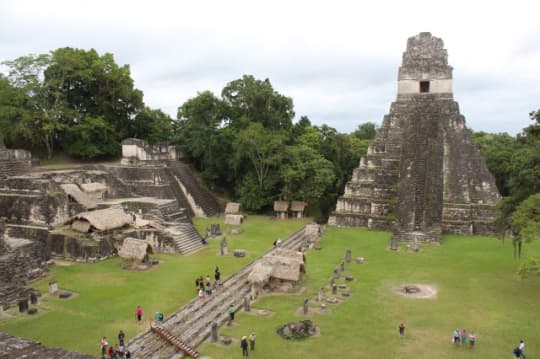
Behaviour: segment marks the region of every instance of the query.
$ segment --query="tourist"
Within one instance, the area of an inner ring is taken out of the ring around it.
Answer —
[[[400,323],[399,328],[398,326],[400,338],[404,338],[405,328],[404,324],[402,323]]]
[[[460,334],[458,329],[456,329],[453,333],[453,343],[457,345],[458,343],[459,345],[460,339]]]
[[[466,345],[467,341],[467,333],[465,329],[462,329],[461,334],[460,332],[460,337],[461,343],[462,345]]]
[[[199,299],[204,300],[205,295],[203,289],[199,288],[199,290],[198,295]]]
[[[116,344],[114,350],[114,357],[116,358],[120,358],[120,352],[121,354],[123,358],[123,352],[121,353],[118,344]]]
[[[215,271],[215,275],[214,275],[216,283],[217,282],[220,280],[220,274],[221,276],[220,270],[218,266],[216,266]]]
[[[255,346],[256,336],[255,332],[252,332],[249,336],[249,338],[250,350],[253,351],[255,350]]]
[[[115,354],[114,348],[111,345],[108,350],[108,357],[111,358],[115,358],[116,355]]]
[[[128,348],[126,348],[124,354],[125,359],[131,359],[131,354]]]
[[[247,337],[245,336],[243,336],[241,340],[240,347],[241,345],[242,351],[242,356],[249,356],[248,353],[248,344]]]
[[[156,326],[161,326],[162,322],[163,315],[162,317],[162,315],[159,311],[155,313],[155,319],[156,317],[155,323],[156,321]]]
[[[522,352],[520,348],[519,347],[515,347],[517,348],[514,348],[513,352],[514,358],[518,359],[522,357]]]
[[[195,282],[196,290],[197,292],[200,288],[200,281],[199,277],[197,277]]]
[[[469,340],[470,348],[473,348],[475,344],[476,338],[474,332],[471,332],[469,335]]]
[[[230,321],[234,321],[235,312],[236,310],[234,304],[231,304],[229,307],[228,311],[229,313]]]
[[[206,280],[206,293],[207,295],[211,295],[212,291],[212,287],[211,280],[209,276],[210,275],[207,275]]]
[[[124,341],[125,335],[123,331],[121,329],[118,334],[119,345],[124,346]]]
[[[136,311],[136,315],[138,323],[139,324],[141,323],[142,319],[143,313],[142,309],[140,305],[138,305]]]
[[[521,356],[522,358],[526,359],[526,356],[524,352],[525,346],[525,344],[523,340],[520,340],[519,348],[521,352]]]
[[[279,247],[281,247],[282,241],[279,237],[276,242],[276,246]]]
[[[125,349],[123,345],[119,345],[118,348],[117,353],[117,357],[120,358],[124,358],[124,353]]]
[[[108,344],[108,343],[105,336],[101,339],[100,345],[101,349],[102,357],[103,359],[105,355],[107,350]]]

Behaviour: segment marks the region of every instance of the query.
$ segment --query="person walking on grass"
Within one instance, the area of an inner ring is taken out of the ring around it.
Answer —
[[[229,315],[230,322],[234,321],[234,318],[236,309],[234,305],[235,304],[230,304],[228,311]]]
[[[518,359],[522,358],[522,352],[519,347],[515,347],[517,348],[514,348],[513,353],[515,359]]]
[[[143,311],[140,305],[138,305],[136,309],[136,313],[135,313],[137,318],[138,324],[141,324],[143,313]]]
[[[453,343],[456,345],[458,345],[460,341],[460,334],[458,329],[456,329],[453,333]]]
[[[100,344],[102,357],[103,359],[105,356],[105,355],[107,352],[108,343],[105,336],[104,336],[101,340]]]
[[[255,350],[255,346],[256,336],[255,332],[252,332],[249,336],[248,341],[249,339],[250,349],[252,351],[254,351]]]
[[[399,328],[398,326],[400,338],[404,338],[405,332],[405,327],[403,323],[400,323]]]
[[[118,338],[120,346],[124,346],[125,333],[121,330],[120,330],[118,334]]]
[[[474,348],[475,343],[476,339],[476,337],[474,333],[475,332],[471,332],[469,335],[469,342],[471,350],[473,348]]]
[[[523,340],[520,340],[519,348],[521,352],[521,357],[524,359],[526,359],[526,356],[524,352],[525,346],[525,344]]]
[[[243,336],[241,340],[240,347],[241,345],[242,351],[242,356],[249,356],[248,351],[248,344],[247,337],[245,336]]]
[[[461,342],[462,345],[466,345],[467,341],[467,334],[466,329],[462,329],[460,336]]]

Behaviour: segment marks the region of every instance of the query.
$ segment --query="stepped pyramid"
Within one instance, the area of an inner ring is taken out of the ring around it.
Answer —
[[[478,150],[473,143],[471,131],[465,127],[465,118],[460,114],[458,103],[453,100],[452,83],[452,67],[448,65],[447,52],[444,48],[443,42],[426,31],[408,39],[407,48],[403,55],[403,62],[399,70],[397,99],[390,105],[390,112],[384,117],[382,125],[346,186],[344,195],[338,199],[335,212],[329,219],[329,224],[340,226],[357,226],[375,229],[394,230],[394,240],[417,240],[425,242],[439,242],[442,233],[472,234],[493,234],[492,222],[497,214],[496,205],[500,197],[495,182]]]

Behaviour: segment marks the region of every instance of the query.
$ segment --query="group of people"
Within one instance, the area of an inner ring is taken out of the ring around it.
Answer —
[[[525,345],[524,340],[520,340],[520,341],[519,345],[515,348],[514,348],[513,352],[514,358],[517,358],[522,359],[520,358],[526,359],[526,356],[524,352],[525,348]]]
[[[473,348],[475,344],[476,340],[476,336],[475,336],[474,332],[470,332],[468,335],[466,329],[463,329],[460,331],[457,329],[453,332],[452,341],[455,345],[459,345],[461,344],[463,346],[467,345],[467,340],[469,343],[470,348]]]
[[[199,299],[203,299],[212,294],[213,291],[218,290],[221,286],[221,274],[220,270],[218,266],[216,266],[214,274],[214,282],[212,285],[211,279],[209,275],[206,276],[206,279],[203,278],[203,275],[195,279],[195,284]]]
[[[250,337],[244,336],[241,339],[240,346],[242,350],[242,356],[249,356],[248,348],[248,344],[249,342],[249,347],[251,351],[255,351],[255,346],[256,336],[255,332],[253,332],[248,336]]]
[[[129,350],[125,345],[124,341],[125,337],[125,334],[121,329],[118,334],[118,343],[114,347],[110,346],[105,336],[101,340],[100,344],[101,350],[101,358],[104,359],[106,358],[111,359],[131,359],[131,354]]]

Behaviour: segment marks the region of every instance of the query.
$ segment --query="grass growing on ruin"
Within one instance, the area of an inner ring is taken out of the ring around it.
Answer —
[[[404,250],[393,252],[386,250],[390,234],[359,229],[330,228],[322,240],[323,250],[307,252],[307,291],[298,295],[264,297],[251,306],[276,312],[272,317],[259,317],[241,312],[237,317],[238,326],[221,329],[220,334],[238,338],[255,330],[258,338],[255,355],[249,355],[257,358],[298,357],[321,358],[483,358],[489,359],[510,357],[512,350],[522,338],[526,341],[528,354],[538,353],[540,349],[537,337],[540,332],[540,278],[521,279],[515,275],[518,262],[513,260],[511,242],[503,244],[495,238],[477,237],[445,236],[443,246],[423,247],[419,254]],[[275,333],[277,326],[306,318],[295,313],[305,297],[310,298],[313,307],[317,289],[327,284],[333,270],[344,256],[346,248],[352,249],[353,257],[364,256],[370,263],[363,265],[351,264],[346,266],[346,274],[352,275],[357,279],[350,284],[351,296],[339,305],[328,304],[331,314],[314,314],[308,317],[320,327],[321,335],[301,341],[285,341]],[[412,283],[436,285],[438,292],[437,299],[415,299],[399,296],[392,292],[392,287]],[[241,358],[241,352],[238,342],[228,348],[207,343],[200,348],[201,354],[217,358]],[[473,330],[477,336],[477,345],[474,349],[455,347],[449,341],[455,328]],[[526,245],[524,256],[540,252],[540,242]],[[401,320],[406,324],[406,339],[399,340],[398,327]]]
[[[252,306],[275,312],[273,316],[261,317],[241,312],[236,317],[237,326],[220,328],[220,333],[238,338],[253,331],[257,333],[257,352],[249,357],[266,358],[292,357],[329,358],[337,357],[358,358],[510,358],[512,349],[520,339],[526,340],[528,354],[539,353],[540,347],[536,339],[540,329],[540,278],[520,279],[515,273],[519,262],[512,260],[512,247],[510,242],[503,244],[495,238],[479,237],[445,236],[443,246],[423,246],[420,254],[404,250],[393,252],[386,250],[390,236],[389,232],[375,232],[359,229],[329,228],[322,240],[322,250],[307,252],[306,291],[298,295],[272,296],[257,300]],[[219,257],[219,243],[214,239],[207,248],[188,256],[158,255],[165,262],[154,270],[147,272],[130,272],[120,269],[121,261],[117,258],[95,264],[55,267],[50,277],[34,285],[46,293],[48,280],[56,279],[61,287],[76,292],[75,298],[64,301],[45,297],[36,317],[16,314],[16,310],[10,310],[14,318],[0,322],[0,331],[38,340],[49,346],[57,346],[97,355],[100,336],[106,335],[114,345],[118,329],[126,331],[128,339],[143,328],[136,325],[134,315],[136,304],[142,304],[146,319],[158,309],[167,315],[194,297],[194,277],[200,275],[212,274],[217,263],[226,277],[270,247],[276,237],[284,238],[306,223],[298,221],[274,221],[261,217],[250,216],[243,226],[245,232],[237,236],[227,235],[230,250],[241,247],[248,251],[248,258]],[[351,296],[339,305],[329,304],[330,314],[315,314],[308,317],[320,327],[321,335],[298,342],[283,341],[274,331],[278,325],[305,318],[295,314],[305,297],[310,298],[312,306],[318,288],[327,284],[333,270],[340,262],[347,248],[352,249],[353,257],[364,256],[369,262],[363,265],[351,264],[346,266],[346,272],[357,279],[350,284]],[[392,288],[407,283],[432,284],[438,288],[437,299],[410,299],[393,294]],[[239,343],[225,347],[207,343],[198,348],[202,355],[208,355],[215,359],[241,358]],[[453,346],[450,342],[451,333],[456,328],[472,330],[477,334],[477,347],[473,350]],[[540,242],[524,245],[524,256],[540,253]],[[401,320],[406,324],[406,338],[400,341],[396,329]],[[216,219],[196,219],[196,225],[201,231]]]
[[[219,265],[225,278],[270,248],[276,237],[284,238],[301,228],[308,220],[293,220],[278,222],[259,216],[250,216],[242,226],[244,233],[237,235],[228,235],[229,251],[239,248],[246,249],[248,255],[244,258],[224,257],[219,256],[219,240],[211,240],[208,247],[188,256],[168,255],[155,255],[164,262],[156,268],[145,272],[135,272],[121,269],[122,259],[115,258],[94,264],[76,264],[54,267],[47,278],[31,285],[43,293],[47,293],[49,281],[56,280],[60,288],[75,292],[75,297],[65,300],[50,297],[46,294],[42,297],[38,315],[19,315],[15,307],[9,310],[10,319],[0,321],[0,331],[19,336],[36,340],[50,347],[61,347],[89,354],[97,355],[99,351],[99,341],[102,335],[108,336],[110,344],[115,345],[119,329],[124,329],[128,340],[138,332],[146,328],[149,319],[159,310],[168,315],[195,297],[194,281],[197,276],[209,274],[213,278],[214,266]],[[202,234],[209,223],[223,223],[223,218],[196,219],[196,226]],[[145,322],[144,326],[137,326],[135,318],[135,309],[138,304],[142,305]]]

